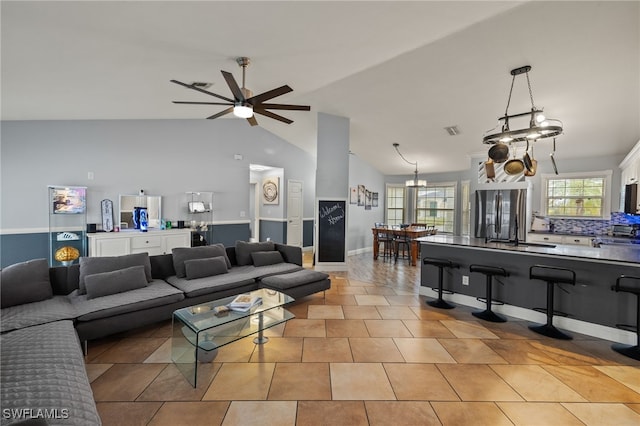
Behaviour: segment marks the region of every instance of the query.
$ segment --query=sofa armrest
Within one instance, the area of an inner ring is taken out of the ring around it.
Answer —
[[[302,249],[299,247],[277,243],[275,243],[275,247],[282,255],[285,261],[286,262],[294,264],[301,266],[303,262]]]

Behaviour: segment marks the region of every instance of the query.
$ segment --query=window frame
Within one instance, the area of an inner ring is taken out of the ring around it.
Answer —
[[[439,208],[433,209],[428,208],[422,209],[418,207],[420,197],[416,194],[416,202],[415,211],[416,221],[420,221],[418,218],[418,210],[432,210],[446,212],[453,212],[452,226],[451,231],[446,231],[438,229],[438,233],[454,234],[456,233],[456,229],[458,225],[458,199],[460,195],[459,192],[459,181],[448,181],[446,182],[428,182],[426,189],[433,188],[453,188],[453,208],[449,209],[443,209]],[[438,228],[437,224],[435,228]]]
[[[389,210],[391,209],[388,204],[389,196],[389,188],[398,188],[402,189],[403,196],[402,197],[402,208],[393,208],[393,210],[401,210],[402,214],[401,213],[402,218],[400,223],[404,223],[404,220],[406,216],[407,202],[407,192],[405,184],[395,183],[386,183],[385,188],[385,210],[384,214],[385,220],[385,224],[389,224]]]
[[[611,212],[611,190],[612,170],[602,170],[604,171],[578,172],[554,174],[541,174],[541,194],[540,202],[541,210],[545,216],[557,219],[567,219],[592,220],[609,219]],[[548,193],[549,181],[555,180],[588,179],[591,178],[604,178],[602,201],[602,216],[577,216],[555,215],[550,215],[548,209]]]

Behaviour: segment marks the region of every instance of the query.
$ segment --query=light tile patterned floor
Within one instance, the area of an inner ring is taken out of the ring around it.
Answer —
[[[471,309],[460,305],[452,310],[439,310],[425,305],[426,298],[418,295],[419,269],[402,263],[373,261],[368,253],[348,258],[349,271],[332,275],[332,290],[297,301],[290,309],[297,317],[284,325],[268,330],[269,343],[258,347],[248,338],[222,348],[213,363],[199,365],[198,388],[193,388],[170,362],[170,321],[89,343],[86,365],[103,425],[435,425],[640,425],[640,363],[611,351],[609,342],[583,335],[570,342],[547,339],[528,330],[526,322],[511,318],[503,324],[486,323],[470,315]]]

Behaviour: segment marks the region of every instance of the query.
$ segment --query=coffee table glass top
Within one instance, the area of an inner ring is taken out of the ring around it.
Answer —
[[[237,296],[233,296],[176,310],[173,315],[172,361],[194,387],[197,386],[198,362],[211,362],[217,354],[218,348],[253,334],[259,334],[254,342],[258,344],[266,343],[269,339],[263,336],[263,331],[269,328],[285,322],[295,317],[282,306],[294,301],[292,297],[274,290],[266,289],[260,289],[248,293],[244,293],[254,298],[259,297],[262,302],[254,305],[246,311],[237,311],[231,310],[219,313],[218,308],[224,307],[230,304]]]

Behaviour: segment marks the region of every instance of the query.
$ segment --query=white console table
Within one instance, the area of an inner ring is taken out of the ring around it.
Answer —
[[[89,243],[89,249],[88,253],[90,257],[105,256],[118,256],[122,255],[146,252],[150,255],[170,254],[173,248],[178,247],[191,247],[191,229],[172,229],[170,230],[151,230],[147,232],[141,232],[138,230],[126,230],[118,232],[104,232],[87,234]]]

